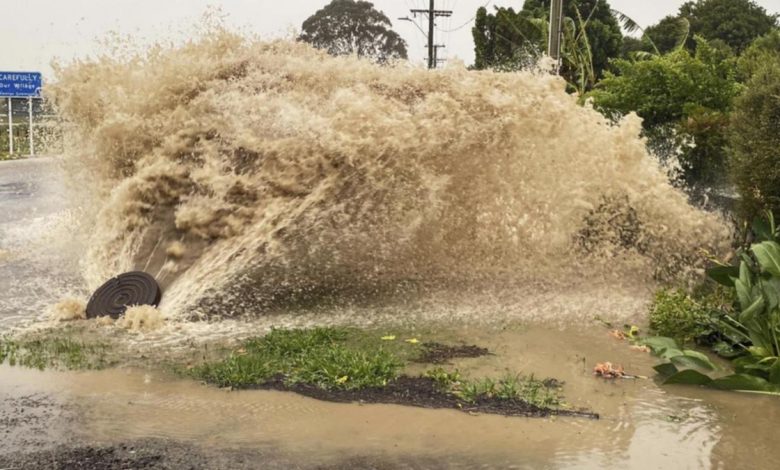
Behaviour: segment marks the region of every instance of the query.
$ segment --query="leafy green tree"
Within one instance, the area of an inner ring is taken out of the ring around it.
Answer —
[[[690,25],[687,19],[676,16],[667,16],[654,25],[646,28],[645,33],[660,54],[667,53],[672,51],[685,44],[690,35]],[[646,44],[644,50],[648,52],[653,52],[650,45]]]
[[[491,14],[481,7],[477,12],[473,34],[475,46],[475,68],[517,69],[534,62],[546,49],[550,0],[526,0],[522,10],[517,12],[511,8],[498,8]],[[619,24],[606,0],[574,0],[564,3],[564,26],[566,38],[564,42],[562,76],[577,89],[590,88],[609,66],[610,59],[621,55],[623,37]]]
[[[643,120],[644,131],[651,144],[660,146],[666,141],[673,139],[682,168],[684,181],[690,185],[716,183],[724,172],[725,152],[724,134],[728,124],[728,114],[733,100],[740,90],[735,78],[735,64],[733,59],[724,55],[699,37],[695,56],[683,48],[666,55],[652,55],[648,59],[636,61],[621,59],[614,61],[617,73],[607,72],[606,76],[590,94],[596,108],[613,119],[635,111]]]
[[[777,25],[778,15],[771,15],[753,0],[697,0],[687,2],[681,6],[677,15],[666,17],[655,25],[647,28],[647,33],[661,53],[668,52],[674,49],[677,42],[681,18],[686,20],[690,26],[690,34],[685,46],[692,50],[697,46],[693,38],[697,34],[710,41],[720,40],[737,54],[745,50],[754,39],[766,34]]]
[[[355,54],[359,57],[369,58],[379,63],[383,63],[396,59],[407,59],[406,43],[398,34],[391,29],[392,23],[383,13],[375,9],[372,3],[366,1],[344,0],[332,0],[330,3],[304,21],[299,40],[312,44],[315,48],[324,49],[333,56]]]
[[[536,21],[534,16],[525,10],[517,12],[512,8],[496,8],[493,14],[489,14],[486,8],[480,7],[477,12],[472,33],[475,45],[475,59],[474,68],[479,70],[491,68],[496,69],[515,70],[526,67],[535,61],[544,50],[544,34],[543,27]]]
[[[730,167],[732,178],[741,194],[744,213],[747,217],[752,217],[763,209],[769,209],[780,216],[780,46],[780,32],[776,31],[756,41],[740,59],[740,71],[748,78],[744,92],[736,99],[728,137],[730,146]]]
[[[780,55],[780,29],[774,29],[769,33],[755,40],[751,45],[740,57],[738,61],[738,67],[739,77],[741,81],[747,81],[754,75],[758,68],[762,67],[765,63],[773,61]]]

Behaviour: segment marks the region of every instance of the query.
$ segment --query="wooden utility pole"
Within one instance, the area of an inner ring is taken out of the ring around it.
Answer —
[[[415,18],[418,14],[427,16],[428,22],[428,32],[427,36],[428,44],[428,69],[435,69],[439,60],[437,50],[446,46],[442,45],[438,45],[434,44],[434,38],[435,18],[440,17],[449,17],[453,14],[451,10],[435,10],[435,0],[429,0],[429,9],[412,9],[411,12]]]
[[[561,66],[561,53],[563,34],[563,0],[551,0],[551,8],[549,26],[548,55],[556,62],[555,73],[558,74]]]

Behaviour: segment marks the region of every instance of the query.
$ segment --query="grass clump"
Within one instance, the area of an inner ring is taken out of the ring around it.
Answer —
[[[521,401],[540,408],[552,409],[563,405],[559,382],[552,380],[540,380],[532,376],[524,376],[517,374],[508,374],[498,379],[487,378],[475,379],[463,379],[458,371],[450,372],[438,368],[427,372],[426,377],[434,379],[442,390],[455,396],[467,403],[474,404],[480,401],[489,400]]]
[[[224,360],[195,367],[189,372],[194,376],[209,383],[224,387],[241,388],[264,384],[272,380],[282,379],[287,386],[303,383],[314,385],[321,388],[347,390],[384,385],[396,378],[403,363],[393,354],[383,349],[381,345],[370,347],[358,348],[348,345],[348,330],[333,328],[316,328],[308,330],[273,330],[264,337],[249,340]]]
[[[79,369],[97,369],[105,367],[109,364],[107,359],[108,345],[103,343],[81,341],[66,337],[55,336],[51,337],[28,337],[16,338],[6,337],[0,338],[0,364],[6,363],[12,366],[20,366],[39,369],[52,368]]]

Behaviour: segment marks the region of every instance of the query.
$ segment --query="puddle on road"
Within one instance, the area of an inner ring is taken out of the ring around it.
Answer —
[[[166,438],[217,448],[272,448],[306,462],[321,464],[351,456],[383,456],[391,459],[415,457],[434,460],[448,467],[471,467],[475,461],[488,467],[575,468],[768,468],[780,453],[775,444],[776,424],[780,419],[780,402],[776,398],[705,390],[688,387],[659,387],[651,380],[608,382],[591,376],[591,368],[596,361],[609,360],[623,364],[630,373],[652,376],[653,358],[609,337],[603,329],[579,332],[536,328],[498,331],[462,331],[452,334],[491,348],[497,355],[457,361],[455,365],[466,375],[499,375],[508,369],[564,379],[566,399],[575,406],[592,408],[603,416],[599,421],[567,418],[539,419],[511,418],[486,415],[474,416],[454,410],[431,410],[390,405],[334,404],[276,391],[227,391],[176,378],[166,373],[130,370],[67,373],[0,367],[0,379],[7,394],[49,393],[68,400],[84,410],[78,424],[84,440],[108,443],[151,437]]]

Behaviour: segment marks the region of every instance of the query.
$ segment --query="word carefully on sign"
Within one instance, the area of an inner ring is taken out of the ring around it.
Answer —
[[[39,97],[42,85],[42,81],[41,74],[36,72],[0,72],[0,97]]]

